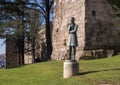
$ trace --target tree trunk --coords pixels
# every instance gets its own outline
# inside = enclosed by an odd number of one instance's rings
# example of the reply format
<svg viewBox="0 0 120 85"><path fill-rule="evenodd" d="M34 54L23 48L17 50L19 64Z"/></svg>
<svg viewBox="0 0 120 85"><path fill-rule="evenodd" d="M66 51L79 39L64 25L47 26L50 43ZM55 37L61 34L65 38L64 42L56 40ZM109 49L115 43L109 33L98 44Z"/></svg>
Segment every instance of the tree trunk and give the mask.
<svg viewBox="0 0 120 85"><path fill-rule="evenodd" d="M19 66L24 64L24 55L23 57L24 50L23 41L19 35L17 40L18 52L19 62Z"/></svg>
<svg viewBox="0 0 120 85"><path fill-rule="evenodd" d="M49 0L45 0L47 1L46 4L46 19L45 17L46 25L46 37L47 51L47 59L48 61L51 57L52 51L52 45L51 34L50 21L49 23L50 15L50 11Z"/></svg>
<svg viewBox="0 0 120 85"><path fill-rule="evenodd" d="M24 13L25 9L24 11L24 5L22 5L22 30L21 43L21 48L22 46L21 51L22 56L20 57L22 57L22 61L21 62L23 66L24 63L24 45L25 33L25 28L24 17L25 17Z"/></svg>
<svg viewBox="0 0 120 85"><path fill-rule="evenodd" d="M22 57L21 55L22 59L22 65L24 65L24 34L22 37L21 48L22 46L21 51Z"/></svg>
<svg viewBox="0 0 120 85"><path fill-rule="evenodd" d="M33 61L31 62L35 63L35 37L33 37L32 44L32 49Z"/></svg>

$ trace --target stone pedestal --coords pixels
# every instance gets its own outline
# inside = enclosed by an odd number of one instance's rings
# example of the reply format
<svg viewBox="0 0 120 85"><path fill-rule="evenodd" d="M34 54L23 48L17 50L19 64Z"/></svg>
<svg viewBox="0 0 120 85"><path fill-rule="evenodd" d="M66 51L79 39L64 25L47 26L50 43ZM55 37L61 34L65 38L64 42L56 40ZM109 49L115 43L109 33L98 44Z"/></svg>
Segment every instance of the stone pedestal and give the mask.
<svg viewBox="0 0 120 85"><path fill-rule="evenodd" d="M63 68L63 78L69 78L75 75L78 75L79 71L79 63L75 60L65 60Z"/></svg>

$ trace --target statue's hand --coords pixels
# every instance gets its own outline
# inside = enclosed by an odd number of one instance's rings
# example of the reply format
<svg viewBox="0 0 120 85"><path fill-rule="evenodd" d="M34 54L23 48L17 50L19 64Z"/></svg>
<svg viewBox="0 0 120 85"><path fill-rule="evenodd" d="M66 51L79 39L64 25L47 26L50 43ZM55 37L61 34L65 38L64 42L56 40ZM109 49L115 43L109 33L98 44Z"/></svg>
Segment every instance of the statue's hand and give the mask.
<svg viewBox="0 0 120 85"><path fill-rule="evenodd" d="M69 34L74 34L76 32L74 31L69 31Z"/></svg>

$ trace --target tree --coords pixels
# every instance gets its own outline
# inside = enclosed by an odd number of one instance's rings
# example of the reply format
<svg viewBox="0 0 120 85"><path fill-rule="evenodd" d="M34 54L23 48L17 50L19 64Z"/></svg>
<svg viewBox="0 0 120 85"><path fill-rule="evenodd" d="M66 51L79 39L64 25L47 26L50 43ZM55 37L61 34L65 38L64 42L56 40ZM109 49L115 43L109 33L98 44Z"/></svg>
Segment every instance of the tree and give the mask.
<svg viewBox="0 0 120 85"><path fill-rule="evenodd" d="M114 10L116 15L120 17L120 0L108 0L108 1L112 6Z"/></svg>
<svg viewBox="0 0 120 85"><path fill-rule="evenodd" d="M31 50L32 56L33 56L33 64L35 62L35 55L36 55L36 52L35 51L36 51L36 48L37 46L36 45L37 45L37 39L39 37L38 31L40 27L39 27L41 24L42 23L42 18L41 15L39 14L40 13L34 10L29 10L30 14L29 14L29 17L27 17L28 19L27 19L28 20L28 25L29 27L28 28L29 31L27 31L27 36L26 37L27 37L27 40L26 40L27 42L25 42L26 43L28 42L28 44L31 44L31 47L30 48L28 47L28 49L27 49L28 51L25 52L30 52ZM30 50L29 50L30 49Z"/></svg>
<svg viewBox="0 0 120 85"><path fill-rule="evenodd" d="M1 17L0 22L0 33L1 37L6 37L5 33L7 30L7 35L9 31L9 34L14 36L16 39L16 43L18 47L19 61L20 59L19 65L25 64L24 63L24 55L25 51L24 46L25 38L26 36L27 38L26 33L28 33L28 27L30 28L29 31L30 35L29 36L31 37L32 41L31 40L33 49L32 51L34 55L32 56L35 57L35 50L34 48L36 35L37 30L35 29L37 29L39 24L38 25L40 18L39 20L39 16L41 16L38 12L33 10L31 11L30 11L31 9L28 9L27 4L24 4L29 2L26 0L27 1L18 0L12 1L8 0L10 1L0 1L0 8L1 6L0 11L1 11L0 16L1 14L0 19ZM35 18L31 17L31 13L32 15L34 11L34 17ZM34 6L31 6L32 9Z"/></svg>
<svg viewBox="0 0 120 85"><path fill-rule="evenodd" d="M52 30L50 26L50 15L52 11L53 7L53 4L54 0L41 0L40 4L39 2L38 4L38 0L34 0L34 3L28 3L31 4L35 5L40 8L38 9L40 10L37 9L38 12L39 10L41 12L45 20L46 32L46 37L47 51L47 60L51 58L52 50L52 41L51 37L52 35L51 34Z"/></svg>
<svg viewBox="0 0 120 85"><path fill-rule="evenodd" d="M25 28L26 24L26 18L27 20L26 15L26 9L33 10L39 12L39 14L40 14L44 17L45 21L46 29L46 35L47 51L47 55L49 60L50 58L50 56L52 52L52 42L51 35L50 20L50 12L53 4L53 0L42 0L41 3L38 3L37 0L34 0L34 3L30 2L28 1L30 0L10 0L6 1L8 0L2 0L4 1L0 1L0 5L1 7L0 11L3 11L0 13L0 17L6 16L7 14L9 15L10 14L9 18L10 17L15 18L16 15L16 19L14 20L20 20L17 22L21 22L22 24L18 26L16 26L17 28L16 32L21 32L19 33L22 40L22 43L19 45L22 45L21 52L22 50L22 57L23 55L22 60L24 57L24 42L26 27ZM2 22L8 18L8 15L7 18L4 18L4 20L2 20ZM11 17L11 13L15 13L15 15L12 15ZM32 37L33 39L32 43L33 41L34 43L34 38L36 37ZM3 31L2 28L1 31ZM10 27L5 27L8 28ZM21 29L18 28L23 28ZM33 47L34 49L34 44ZM13 27L12 28L13 30ZM17 31L18 30L20 31ZM33 51L34 53L34 50Z"/></svg>
<svg viewBox="0 0 120 85"><path fill-rule="evenodd" d="M46 37L47 51L47 60L51 58L52 50L52 41L51 37L52 35L51 34L52 30L50 26L50 15L52 11L53 7L53 2L55 1L51 0L41 0L40 4L39 2L38 4L38 0L34 0L34 3L27 3L25 4L37 6L36 7L35 9L28 7L30 9L38 11L41 13L45 20L46 32Z"/></svg>
<svg viewBox="0 0 120 85"><path fill-rule="evenodd" d="M24 1L20 0L11 1L9 0L4 0L6 1L1 1L0 3L1 9L0 8L1 12L0 16L1 15L4 15L0 17L1 19L2 25L4 26L1 26L2 31L3 29L3 33L4 33L9 30L10 30L9 33L9 34L14 36L15 37L17 42L16 43L18 47L18 54L22 56L19 56L19 61L20 59L19 65L25 64L24 63L24 45L25 29L25 9L24 11L25 6Z"/></svg>
<svg viewBox="0 0 120 85"><path fill-rule="evenodd" d="M43 4L43 6L46 6L42 8L45 8L45 15L46 29L46 40L47 46L47 50L48 56L47 54L49 60L52 53L52 42L51 35L52 37L51 32L52 29L50 27L50 11L52 10L53 0L42 0Z"/></svg>

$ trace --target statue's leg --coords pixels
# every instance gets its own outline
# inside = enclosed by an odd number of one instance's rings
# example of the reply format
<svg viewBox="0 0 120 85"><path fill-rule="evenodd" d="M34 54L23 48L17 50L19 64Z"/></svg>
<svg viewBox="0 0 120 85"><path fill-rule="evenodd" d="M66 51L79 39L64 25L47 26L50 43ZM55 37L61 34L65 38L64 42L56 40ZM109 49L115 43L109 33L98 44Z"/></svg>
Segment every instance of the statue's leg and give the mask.
<svg viewBox="0 0 120 85"><path fill-rule="evenodd" d="M76 46L73 46L73 58L75 61L76 51Z"/></svg>
<svg viewBox="0 0 120 85"><path fill-rule="evenodd" d="M69 46L69 53L68 60L71 60L71 56L72 48L73 47Z"/></svg>

